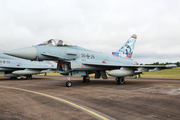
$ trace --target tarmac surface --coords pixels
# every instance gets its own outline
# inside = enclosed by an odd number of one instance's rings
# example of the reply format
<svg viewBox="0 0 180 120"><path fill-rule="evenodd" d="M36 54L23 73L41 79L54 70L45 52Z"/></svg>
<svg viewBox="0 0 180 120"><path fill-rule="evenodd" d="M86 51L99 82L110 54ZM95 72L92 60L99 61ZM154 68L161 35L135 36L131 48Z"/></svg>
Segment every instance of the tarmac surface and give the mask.
<svg viewBox="0 0 180 120"><path fill-rule="evenodd" d="M33 80L11 80L8 78L0 77L0 120L18 120L22 119L29 120L77 120L81 119L86 120L102 119L106 120L110 119L125 120L133 120L131 119L140 120L165 119L180 120L180 79L149 79L151 78L143 79L125 78L127 84L118 86L114 78L109 78L108 80L96 79L91 78L91 83L82 83L82 77L72 77L72 87L67 87L65 86L67 79L66 77L58 76L33 76Z"/></svg>

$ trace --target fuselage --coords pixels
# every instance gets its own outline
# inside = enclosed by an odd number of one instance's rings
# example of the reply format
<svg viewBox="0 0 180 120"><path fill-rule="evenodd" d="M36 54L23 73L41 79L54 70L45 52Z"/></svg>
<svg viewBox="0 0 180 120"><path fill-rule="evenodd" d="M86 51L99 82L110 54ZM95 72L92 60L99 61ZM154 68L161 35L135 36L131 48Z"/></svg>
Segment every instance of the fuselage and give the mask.
<svg viewBox="0 0 180 120"><path fill-rule="evenodd" d="M123 65L133 65L134 63L134 61L133 60L129 58L117 57L110 54L107 54L90 50L76 46L35 46L37 53L38 60L52 60L64 62L68 62L71 61L71 68L74 69L82 69L80 70L90 69L88 70L94 69L98 70L99 68L100 70L103 68L94 66L83 65L83 63L90 63L88 62L95 63L102 63L106 64L106 63L110 64L111 63L119 63ZM104 69L108 69L107 67Z"/></svg>

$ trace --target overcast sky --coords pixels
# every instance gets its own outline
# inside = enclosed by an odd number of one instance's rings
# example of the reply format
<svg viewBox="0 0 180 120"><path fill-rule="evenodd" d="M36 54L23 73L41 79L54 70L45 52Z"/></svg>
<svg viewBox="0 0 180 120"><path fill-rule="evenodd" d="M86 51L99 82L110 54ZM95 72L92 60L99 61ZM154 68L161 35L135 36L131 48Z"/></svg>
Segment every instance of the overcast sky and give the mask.
<svg viewBox="0 0 180 120"><path fill-rule="evenodd" d="M129 38L133 34L137 34L137 41L135 47L134 53L132 58L136 61L140 63L167 62L175 62L180 61L180 0L0 0L0 52L2 52L30 46L38 44L53 38L65 40L82 47L105 53L110 54L114 51L117 51Z"/></svg>

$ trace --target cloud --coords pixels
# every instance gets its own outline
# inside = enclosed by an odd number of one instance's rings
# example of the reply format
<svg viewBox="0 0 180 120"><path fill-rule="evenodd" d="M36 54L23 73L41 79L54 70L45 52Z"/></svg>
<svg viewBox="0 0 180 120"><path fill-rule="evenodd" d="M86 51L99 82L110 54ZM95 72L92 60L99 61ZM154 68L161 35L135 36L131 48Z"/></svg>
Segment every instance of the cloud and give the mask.
<svg viewBox="0 0 180 120"><path fill-rule="evenodd" d="M6 1L0 1L0 42L1 46L0 49L1 52L38 44L52 38L63 39L83 47L110 54L114 51L118 50L134 32L138 37L135 48L133 58L142 61L152 62L157 60L163 62L179 60L178 56L180 49L179 45L180 43L179 37L180 25L180 16L178 12L180 11L178 0L158 0L160 1L152 0L130 0L126 1L112 0L93 0L89 1L79 0L65 0L67 1L59 0L33 0L29 1L19 0L10 0Z"/></svg>

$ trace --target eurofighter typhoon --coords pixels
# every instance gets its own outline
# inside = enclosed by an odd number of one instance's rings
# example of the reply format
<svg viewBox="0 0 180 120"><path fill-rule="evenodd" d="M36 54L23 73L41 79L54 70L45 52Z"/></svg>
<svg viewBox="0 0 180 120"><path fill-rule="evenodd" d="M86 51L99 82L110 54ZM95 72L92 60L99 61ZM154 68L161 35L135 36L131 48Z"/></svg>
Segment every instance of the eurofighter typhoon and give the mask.
<svg viewBox="0 0 180 120"><path fill-rule="evenodd" d="M70 82L70 77L73 76L79 75L83 77L83 82L89 82L90 79L89 74L95 73L95 78L99 78L102 77L103 79L107 79L107 74L116 78L118 84L124 84L125 82L124 76L131 76L139 74L143 74L141 72L154 71L171 68L176 67L175 65L140 65L132 59L131 58L134 48L137 37L134 33L123 46L123 47L118 50L117 52L113 52L112 55L98 52L80 47L69 43L63 40L55 39L51 39L41 44L35 46L24 48L19 49L3 53L5 54L25 59L43 61L43 60L58 61L58 69L62 75L68 75L68 80L66 83L67 88L72 86L71 80ZM106 71L108 71L107 73L106 75Z"/></svg>

